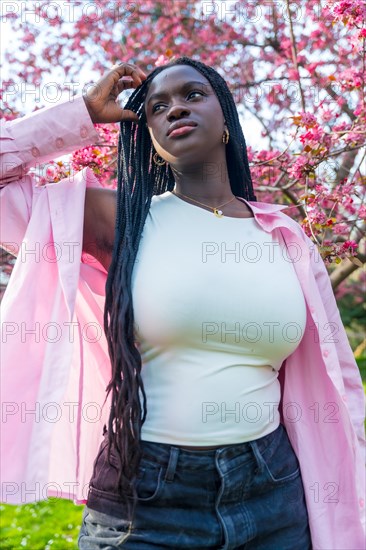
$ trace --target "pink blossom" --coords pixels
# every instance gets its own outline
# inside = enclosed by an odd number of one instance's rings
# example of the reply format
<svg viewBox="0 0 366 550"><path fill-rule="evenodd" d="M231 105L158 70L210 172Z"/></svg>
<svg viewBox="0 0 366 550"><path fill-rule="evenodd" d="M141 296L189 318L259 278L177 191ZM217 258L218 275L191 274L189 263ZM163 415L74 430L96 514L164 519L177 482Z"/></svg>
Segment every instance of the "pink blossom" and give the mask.
<svg viewBox="0 0 366 550"><path fill-rule="evenodd" d="M315 115L311 113L305 112L301 112L300 115L302 122L306 127L310 128L316 125L317 123L317 121Z"/></svg>

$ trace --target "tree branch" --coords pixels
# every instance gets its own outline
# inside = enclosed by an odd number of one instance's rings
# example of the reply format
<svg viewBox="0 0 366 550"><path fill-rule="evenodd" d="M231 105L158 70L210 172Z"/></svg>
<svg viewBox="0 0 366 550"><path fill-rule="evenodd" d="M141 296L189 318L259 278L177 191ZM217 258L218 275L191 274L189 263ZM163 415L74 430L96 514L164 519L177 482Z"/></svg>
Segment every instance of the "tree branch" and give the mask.
<svg viewBox="0 0 366 550"><path fill-rule="evenodd" d="M304 113L306 110L305 100L304 93L302 88L299 70L299 67L297 59L297 49L293 25L290 8L290 4L289 0L286 0L286 6L290 29L291 44L292 56L292 60L294 65L297 72L297 79L300 91L302 109Z"/></svg>
<svg viewBox="0 0 366 550"><path fill-rule="evenodd" d="M347 258L331 273L330 278L333 290L337 288L349 275L355 271L360 268L360 267ZM366 255L359 253L356 257L365 265L366 261Z"/></svg>
<svg viewBox="0 0 366 550"><path fill-rule="evenodd" d="M341 106L341 110L349 116L352 121L353 121L357 118L356 116L346 103L345 103ZM340 97L332 88L332 87L331 83L325 86L325 88L326 92L334 99L337 101Z"/></svg>
<svg viewBox="0 0 366 550"><path fill-rule="evenodd" d="M291 201L297 208L299 212L303 219L306 218L306 213L304 207L300 204L298 202L297 196L291 192L288 188L283 188L281 190L285 196L287 196Z"/></svg>
<svg viewBox="0 0 366 550"><path fill-rule="evenodd" d="M349 174L351 170L354 165L357 154L358 156L358 151L356 150L351 150L353 151L348 151L340 167L337 171L337 183L338 183L348 177Z"/></svg>

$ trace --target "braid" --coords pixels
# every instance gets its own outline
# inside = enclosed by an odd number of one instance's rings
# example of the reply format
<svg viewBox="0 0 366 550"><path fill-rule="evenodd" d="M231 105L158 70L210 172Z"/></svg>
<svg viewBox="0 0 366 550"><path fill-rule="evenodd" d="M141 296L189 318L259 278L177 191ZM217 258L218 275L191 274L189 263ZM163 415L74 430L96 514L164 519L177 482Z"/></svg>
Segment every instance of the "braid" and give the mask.
<svg viewBox="0 0 366 550"><path fill-rule="evenodd" d="M107 278L104 317L104 326L112 368L111 379L106 389L108 397L111 391L111 407L108 425L109 454L113 443L121 458L121 468L119 478L119 491L127 506L129 517L132 522L137 497L134 484L141 456L140 440L141 428L147 415L146 396L141 375L141 356L135 345L133 307L131 289L131 278L141 236L153 195L159 195L174 188L175 182L170 165L157 166L152 159L154 151L147 125L144 103L150 84L154 77L163 70L174 65L186 64L198 70L211 84L219 100L230 135L230 140L226 147L226 154L230 183L233 194L255 202L244 137L233 98L223 78L212 68L186 57L182 57L155 69L131 95L125 107L139 115L139 122L121 121L118 148L118 179L116 225L112 259ZM142 398L141 405L139 391Z"/></svg>

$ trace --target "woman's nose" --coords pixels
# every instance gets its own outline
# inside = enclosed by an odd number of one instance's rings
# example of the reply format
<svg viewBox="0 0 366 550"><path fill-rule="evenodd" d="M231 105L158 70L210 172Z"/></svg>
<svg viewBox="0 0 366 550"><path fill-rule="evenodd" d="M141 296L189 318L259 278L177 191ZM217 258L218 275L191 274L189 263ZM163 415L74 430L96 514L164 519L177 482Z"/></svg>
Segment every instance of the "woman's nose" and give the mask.
<svg viewBox="0 0 366 550"><path fill-rule="evenodd" d="M167 120L170 122L177 119L189 116L190 114L190 110L185 106L183 106L179 104L176 104L171 106L167 113Z"/></svg>

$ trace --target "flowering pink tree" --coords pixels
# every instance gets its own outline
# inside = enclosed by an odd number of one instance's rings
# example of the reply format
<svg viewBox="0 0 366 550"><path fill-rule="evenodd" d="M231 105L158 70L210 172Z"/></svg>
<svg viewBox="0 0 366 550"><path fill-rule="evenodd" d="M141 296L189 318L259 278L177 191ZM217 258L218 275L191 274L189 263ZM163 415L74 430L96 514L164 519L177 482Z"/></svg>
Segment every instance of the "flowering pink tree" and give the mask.
<svg viewBox="0 0 366 550"><path fill-rule="evenodd" d="M56 80L59 90L76 91L81 70L101 74L112 64L121 60L130 60L147 72L169 59L185 55L199 59L219 70L232 90L242 117L258 200L289 203L288 213L303 225L304 230L319 246L322 256L329 265L333 285L339 293L360 291L361 268L365 262L365 138L366 124L365 81L366 5L363 0L336 0L329 2L321 0L268 0L201 2L183 0L131 2L102 0L91 2L65 0L57 2L6 3L1 16L8 20L21 39L20 49L11 48L5 56L13 69L2 89L4 104L3 113L8 119L18 115L19 108L15 98L31 86L40 91L38 107L45 99L50 79ZM86 165L91 166L104 185L115 185L117 126L100 126L103 142L73 154L71 166L63 161L49 166L41 181L56 181L69 173ZM252 126L262 138L262 147L251 147ZM357 287L349 283L357 269Z"/></svg>

